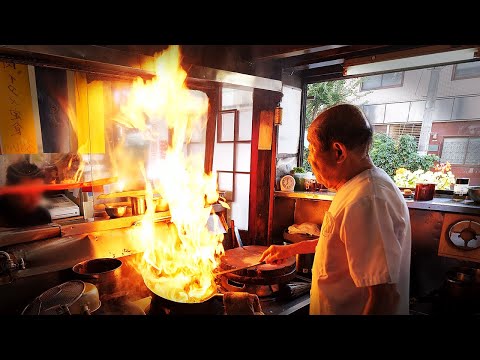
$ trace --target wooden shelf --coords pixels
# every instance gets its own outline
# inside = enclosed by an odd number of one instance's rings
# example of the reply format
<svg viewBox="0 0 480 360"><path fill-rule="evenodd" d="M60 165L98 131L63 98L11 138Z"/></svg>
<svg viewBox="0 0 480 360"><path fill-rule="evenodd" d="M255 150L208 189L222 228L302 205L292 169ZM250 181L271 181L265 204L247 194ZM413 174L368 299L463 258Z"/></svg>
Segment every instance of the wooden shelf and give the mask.
<svg viewBox="0 0 480 360"><path fill-rule="evenodd" d="M280 197L291 198L302 199L323 200L332 201L335 194L334 192L326 191L318 192L296 191L291 192L287 191L275 191L274 194L275 197Z"/></svg>

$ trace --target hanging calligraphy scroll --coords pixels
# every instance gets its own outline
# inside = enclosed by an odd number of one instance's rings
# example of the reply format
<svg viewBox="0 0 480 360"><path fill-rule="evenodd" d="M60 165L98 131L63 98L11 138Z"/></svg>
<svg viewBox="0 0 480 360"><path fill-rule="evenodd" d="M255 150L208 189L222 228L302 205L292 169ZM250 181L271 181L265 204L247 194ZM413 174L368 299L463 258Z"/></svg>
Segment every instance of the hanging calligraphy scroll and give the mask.
<svg viewBox="0 0 480 360"><path fill-rule="evenodd" d="M1 148L3 154L34 154L38 153L35 127L27 65L17 64L6 62L0 62L0 126Z"/></svg>

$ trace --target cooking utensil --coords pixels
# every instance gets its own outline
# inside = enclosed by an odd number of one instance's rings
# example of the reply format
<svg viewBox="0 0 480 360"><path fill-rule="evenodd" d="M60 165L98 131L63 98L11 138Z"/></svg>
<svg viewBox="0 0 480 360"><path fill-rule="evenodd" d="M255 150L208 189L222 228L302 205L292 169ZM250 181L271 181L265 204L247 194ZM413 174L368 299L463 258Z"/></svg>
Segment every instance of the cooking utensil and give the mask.
<svg viewBox="0 0 480 360"><path fill-rule="evenodd" d="M117 218L122 217L124 216L126 212L127 206L123 205L106 205L105 208L106 213L112 218Z"/></svg>
<svg viewBox="0 0 480 360"><path fill-rule="evenodd" d="M78 277L97 286L99 291L102 295L102 298L113 293L117 290L120 280L122 261L114 258L100 258L96 259L86 260L77 264L72 268L73 272L77 274Z"/></svg>
<svg viewBox="0 0 480 360"><path fill-rule="evenodd" d="M477 304L480 300L480 269L465 267L456 267L447 272L447 273L442 291L446 295L446 299L455 311L463 313L468 313L475 310L478 306Z"/></svg>
<svg viewBox="0 0 480 360"><path fill-rule="evenodd" d="M236 227L233 218L231 221L231 230L232 242L232 246L235 247L235 242L237 243L240 248L244 248L243 243L240 236L238 228Z"/></svg>
<svg viewBox="0 0 480 360"><path fill-rule="evenodd" d="M99 297L98 289L92 284L77 280L73 280L54 287L46 291L39 296L23 310L22 315L77 315L84 314L88 315L97 310L101 305Z"/></svg>
<svg viewBox="0 0 480 360"><path fill-rule="evenodd" d="M468 189L468 194L469 198L473 200L476 203L480 203L480 186L470 186Z"/></svg>
<svg viewBox="0 0 480 360"><path fill-rule="evenodd" d="M256 263L239 268L227 270L215 273L215 276L218 276L231 273L234 272L248 269L254 267L266 264L265 261L260 262Z"/></svg>
<svg viewBox="0 0 480 360"><path fill-rule="evenodd" d="M279 264L269 264L257 265L263 253L269 247L263 246L249 245L242 248L237 248L226 250L224 255L221 259L220 269L225 270L236 270L222 275L238 283L244 284L265 285L277 284L290 281L295 275L295 257L292 257Z"/></svg>

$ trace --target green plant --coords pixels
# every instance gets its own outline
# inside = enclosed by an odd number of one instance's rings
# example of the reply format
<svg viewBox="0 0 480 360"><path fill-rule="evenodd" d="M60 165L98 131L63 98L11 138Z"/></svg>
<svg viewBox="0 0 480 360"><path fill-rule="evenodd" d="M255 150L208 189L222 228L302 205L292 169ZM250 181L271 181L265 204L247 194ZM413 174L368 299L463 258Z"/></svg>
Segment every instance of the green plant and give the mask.
<svg viewBox="0 0 480 360"><path fill-rule="evenodd" d="M419 155L417 152L417 145L414 137L410 135L401 135L396 143L389 135L382 133L374 133L370 155L375 165L381 168L390 176L394 178L397 168L404 168L413 172L420 170L427 171L434 166L436 161L438 161L438 157L434 155Z"/></svg>
<svg viewBox="0 0 480 360"><path fill-rule="evenodd" d="M370 92L359 92L359 86L362 79L347 79L345 80L341 80L331 81L309 84L307 88L307 99L305 123L305 130L307 131L314 119L318 116L320 112L326 108L334 105L340 103L353 101L368 94ZM308 147L304 147L303 152L303 167L307 172L312 170L311 165L308 161L308 156L309 152Z"/></svg>
<svg viewBox="0 0 480 360"><path fill-rule="evenodd" d="M307 90L307 99L305 126L305 129L307 129L320 112L327 107L344 102L352 101L361 97L365 96L368 92L359 93L359 85L362 79L348 79L346 80L341 80L331 81L309 84Z"/></svg>
<svg viewBox="0 0 480 360"><path fill-rule="evenodd" d="M311 172L312 170L311 165L308 160L309 153L309 149L308 147L304 147L303 156L303 167L307 172Z"/></svg>
<svg viewBox="0 0 480 360"><path fill-rule="evenodd" d="M302 167L295 167L292 169L292 173L306 173L307 171Z"/></svg>

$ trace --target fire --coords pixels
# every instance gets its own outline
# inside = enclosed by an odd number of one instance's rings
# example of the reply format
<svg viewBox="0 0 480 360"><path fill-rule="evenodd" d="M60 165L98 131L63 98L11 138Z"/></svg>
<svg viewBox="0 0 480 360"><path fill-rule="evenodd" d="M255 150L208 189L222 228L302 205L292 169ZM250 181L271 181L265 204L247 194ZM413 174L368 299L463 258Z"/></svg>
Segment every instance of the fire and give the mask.
<svg viewBox="0 0 480 360"><path fill-rule="evenodd" d="M199 302L209 297L216 289L213 272L218 264L218 259L223 253L222 241L224 236L208 232L207 224L212 208L210 204L218 200L216 173L205 174L203 158L187 155L185 144L189 142L193 130L205 116L208 109L208 102L206 98L197 96L195 92L187 88L185 82L187 75L180 65L180 55L179 46L172 46L155 57L155 68L156 76L151 80L145 81L139 78L134 82L120 113L115 120L127 127L137 129L148 136L155 138L155 124L162 123L167 125L171 137L165 157L157 161L147 169L141 166L145 181L147 211L136 234L142 242L145 250L142 263L138 265L146 285L152 292L164 298L179 302ZM155 205L153 195L157 191L169 204L171 216L171 224L154 224Z"/></svg>

